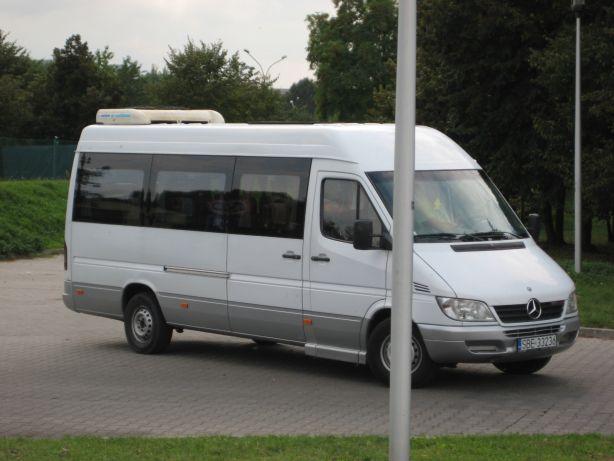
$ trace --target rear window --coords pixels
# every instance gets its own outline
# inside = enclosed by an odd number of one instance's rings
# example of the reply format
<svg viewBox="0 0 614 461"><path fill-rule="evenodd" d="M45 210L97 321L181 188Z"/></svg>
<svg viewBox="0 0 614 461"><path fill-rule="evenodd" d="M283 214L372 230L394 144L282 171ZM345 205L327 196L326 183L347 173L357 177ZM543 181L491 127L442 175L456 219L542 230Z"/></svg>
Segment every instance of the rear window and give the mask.
<svg viewBox="0 0 614 461"><path fill-rule="evenodd" d="M144 218L142 210L145 182L150 161L150 156L122 154L82 153L77 178L74 214L74 221L137 226L143 225Z"/></svg>

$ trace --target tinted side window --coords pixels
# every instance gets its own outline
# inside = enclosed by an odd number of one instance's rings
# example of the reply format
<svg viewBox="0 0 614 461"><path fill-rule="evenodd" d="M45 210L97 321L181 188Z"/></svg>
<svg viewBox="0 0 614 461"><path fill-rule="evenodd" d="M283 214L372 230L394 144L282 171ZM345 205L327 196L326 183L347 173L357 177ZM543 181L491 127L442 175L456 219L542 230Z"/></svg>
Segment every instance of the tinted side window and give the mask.
<svg viewBox="0 0 614 461"><path fill-rule="evenodd" d="M307 159L277 158L261 158L239 157L236 163L232 189L227 205L228 229L230 233L290 238L303 238L306 199L311 161Z"/></svg>
<svg viewBox="0 0 614 461"><path fill-rule="evenodd" d="M143 201L145 181L151 160L150 155L83 153L80 160L77 176L74 213L73 220L77 221L138 226L143 225Z"/></svg>
<svg viewBox="0 0 614 461"><path fill-rule="evenodd" d="M231 157L197 156L163 155L154 155L150 184L151 198L150 211L148 215L149 225L156 227L200 231L225 232L224 211L224 194L230 191L231 182L235 159Z"/></svg>
<svg viewBox="0 0 614 461"><path fill-rule="evenodd" d="M321 214L321 232L326 237L347 242L353 242L353 229L355 221L361 219L368 219L373 221L373 235L382 235L383 225L376 211L363 188L357 181L342 179L324 179L322 187Z"/></svg>

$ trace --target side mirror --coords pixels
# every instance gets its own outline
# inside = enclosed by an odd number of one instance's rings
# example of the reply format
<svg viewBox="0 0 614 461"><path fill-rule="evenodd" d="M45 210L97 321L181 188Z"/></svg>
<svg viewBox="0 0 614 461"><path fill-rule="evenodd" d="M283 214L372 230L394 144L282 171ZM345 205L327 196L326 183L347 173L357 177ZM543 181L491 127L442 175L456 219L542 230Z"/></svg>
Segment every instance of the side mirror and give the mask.
<svg viewBox="0 0 614 461"><path fill-rule="evenodd" d="M536 213L533 213L528 215L528 230L534 240L538 243L539 239L541 228L541 220L540 215Z"/></svg>
<svg viewBox="0 0 614 461"><path fill-rule="evenodd" d="M373 222L370 220L357 220L354 224L353 241L353 245L355 249L362 250L368 250L373 249Z"/></svg>

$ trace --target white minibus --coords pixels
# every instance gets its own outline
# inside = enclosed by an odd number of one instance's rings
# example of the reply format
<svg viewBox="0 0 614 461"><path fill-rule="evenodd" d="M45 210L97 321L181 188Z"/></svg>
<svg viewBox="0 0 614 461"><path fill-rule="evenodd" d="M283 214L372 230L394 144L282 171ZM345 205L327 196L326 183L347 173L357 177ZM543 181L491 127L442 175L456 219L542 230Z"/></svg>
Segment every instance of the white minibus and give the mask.
<svg viewBox="0 0 614 461"><path fill-rule="evenodd" d="M368 365L376 376L387 383L390 365L391 251L394 240L409 236L392 236L394 125L368 124L261 125L224 124L221 115L212 111L148 111L115 109L98 111L97 124L83 129L71 176L65 230L66 234L64 304L73 311L123 320L128 343L137 353L159 353L169 345L173 331L193 330L249 338L262 345L280 343L304 347L307 355ZM412 371L416 387L430 382L439 367L465 362L489 362L505 373L528 374L542 369L553 355L573 345L580 327L574 284L567 275L539 246L477 162L447 136L429 127L416 127L416 145Z"/></svg>

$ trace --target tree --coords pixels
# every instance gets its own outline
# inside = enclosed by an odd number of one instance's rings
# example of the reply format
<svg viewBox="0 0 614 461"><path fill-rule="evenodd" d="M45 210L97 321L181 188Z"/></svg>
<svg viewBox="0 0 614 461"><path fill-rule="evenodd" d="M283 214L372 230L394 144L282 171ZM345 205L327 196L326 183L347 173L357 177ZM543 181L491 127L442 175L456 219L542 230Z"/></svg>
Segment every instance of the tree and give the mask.
<svg viewBox="0 0 614 461"><path fill-rule="evenodd" d="M542 211L548 240L555 245L563 242L563 222L565 199L565 182L557 168L560 164L552 164L544 149L544 142L534 130L532 114L543 102L543 96L533 81L536 73L528 61L532 52L545 46L547 36L553 33L569 11L569 7L555 8L552 1L510 2L468 0L460 4L451 0L433 0L423 5L419 29L420 43L419 66L419 118L421 122L437 127L450 134L472 153L496 180L507 196L516 197L515 204L522 212L534 209Z"/></svg>
<svg viewBox="0 0 614 461"><path fill-rule="evenodd" d="M30 63L30 59L26 50L15 42L8 39L9 34L1 29L0 30L0 75L21 75L27 73Z"/></svg>
<svg viewBox="0 0 614 461"><path fill-rule="evenodd" d="M146 93L147 77L142 73L140 64L127 55L123 60L121 65L116 68L116 72L118 81L118 85L122 92L120 104L125 107L134 107L146 105L149 103L147 94Z"/></svg>
<svg viewBox="0 0 614 461"><path fill-rule="evenodd" d="M159 98L162 105L198 109L208 108L220 111L227 121L241 121L268 120L275 118L281 107L281 96L271 88L272 83L259 78L252 67L248 66L239 59L238 53L230 54L222 46L221 41L209 45L202 42L198 43L189 40L182 50L170 48L166 62L168 73L163 74L159 87Z"/></svg>
<svg viewBox="0 0 614 461"><path fill-rule="evenodd" d="M8 34L0 29L0 106L2 110L0 114L0 137L18 137L23 135L28 123L33 117L31 104L32 96L29 86L35 77L36 67L23 47L8 39Z"/></svg>
<svg viewBox="0 0 614 461"><path fill-rule="evenodd" d="M113 64L114 53L107 47L91 53L87 43L83 41L79 35L73 35L67 39L63 49L56 48L53 52L53 60L46 70L43 78L39 78L32 86L34 95L37 116L32 128L33 132L40 137L50 137L57 136L64 139L77 140L84 126L94 123L97 110L104 107L111 108L141 105L147 104L146 87L147 79L140 73L140 65L127 56L120 65Z"/></svg>
<svg viewBox="0 0 614 461"><path fill-rule="evenodd" d="M288 118L292 120L301 121L315 121L315 112L316 106L315 102L316 88L316 84L312 79L304 78L291 86L286 95L286 98L288 106Z"/></svg>
<svg viewBox="0 0 614 461"><path fill-rule="evenodd" d="M573 75L573 16L566 0L521 0L510 2L495 0L430 0L420 4L418 39L418 61L417 108L418 122L441 129L467 149L485 167L522 215L534 210L542 212L548 241L552 244L562 244L566 199L573 183L572 151ZM369 87L363 74L354 68L362 66L350 59L358 36L361 40L365 14L372 5L385 3L366 0L334 1L338 16L316 15L308 17L310 28L309 58L318 78L317 111L328 118L361 121L393 121L396 57L389 41L396 25L388 24L389 29L362 42L362 46L390 52L379 54L377 69L367 63L365 67L374 84ZM586 213L585 244L590 241L590 224L592 215L608 220L614 230L612 190L612 112L614 105L611 72L614 42L612 38L612 8L603 0L593 0L586 11L585 25L585 80L590 82L585 91L586 123L584 169L592 180L585 182Z"/></svg>
<svg viewBox="0 0 614 461"><path fill-rule="evenodd" d="M614 7L604 0L592 0L583 13L583 60L582 64L583 144L583 246L591 245L592 222L595 217L606 220L610 241L614 241L612 233L614 225L614 137L614 81L611 76L614 59ZM543 141L542 149L548 162L570 191L573 187L573 166L572 162L574 131L574 106L575 26L574 21L569 19L562 22L554 34L548 38L546 46L533 52L530 61L536 72L534 83L539 89L543 99L542 103L536 106L532 114L534 127Z"/></svg>
<svg viewBox="0 0 614 461"><path fill-rule="evenodd" d="M94 59L96 71L96 78L95 83L100 96L99 103L101 107L105 107L112 108L122 106L122 102L124 89L121 85L118 74L118 66L111 64L114 54L107 45L103 50L96 50L94 53Z"/></svg>
<svg viewBox="0 0 614 461"><path fill-rule="evenodd" d="M114 53L111 52L107 46L102 50L98 50L94 53L98 77L99 90L101 97L101 105L108 108L129 107L135 107L149 104L145 94L146 78L142 75L140 64L129 57L124 57L120 65L110 63L114 57Z"/></svg>
<svg viewBox="0 0 614 461"><path fill-rule="evenodd" d="M324 120L335 121L360 121L365 119L368 111L373 105L374 91L389 82L388 62L396 57L396 21L397 13L394 0L333 0L336 10L336 17L321 13L308 16L307 20L309 29L308 60L317 77L318 84L316 95L318 117Z"/></svg>
<svg viewBox="0 0 614 461"><path fill-rule="evenodd" d="M102 79L97 66L106 66L110 57L108 50L95 56L89 49L87 42L83 42L80 35L73 35L67 39L64 48L55 48L53 52L53 60L48 70L46 81L38 88L39 96L37 100L39 118L38 123L38 131L41 136L49 137L58 136L64 139L77 140L82 129L89 124L94 123L96 111L105 104L102 89Z"/></svg>

